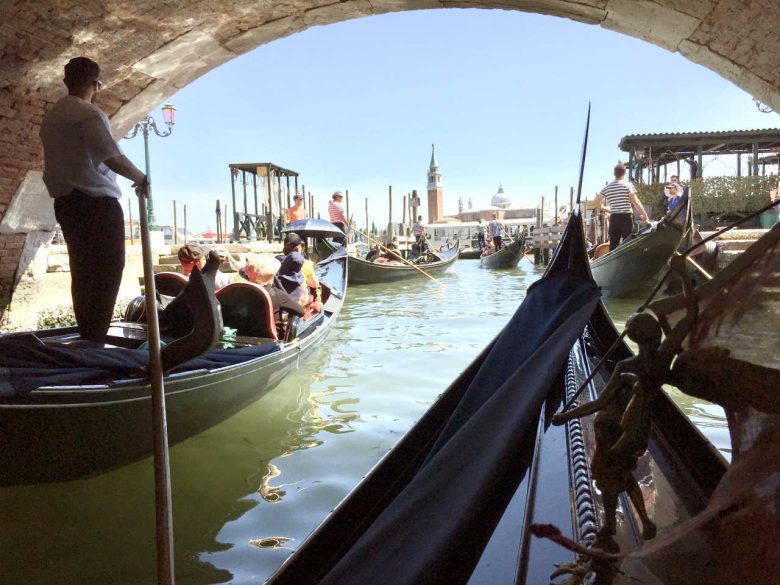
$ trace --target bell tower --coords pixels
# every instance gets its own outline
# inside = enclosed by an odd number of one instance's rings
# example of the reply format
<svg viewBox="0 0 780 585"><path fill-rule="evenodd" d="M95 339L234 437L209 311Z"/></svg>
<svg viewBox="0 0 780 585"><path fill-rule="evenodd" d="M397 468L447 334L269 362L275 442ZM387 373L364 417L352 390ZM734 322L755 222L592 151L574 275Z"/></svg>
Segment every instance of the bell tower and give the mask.
<svg viewBox="0 0 780 585"><path fill-rule="evenodd" d="M435 148L432 144L432 154L429 169L427 174L428 178L427 190L428 196L428 223L432 223L443 216L443 192L441 182L441 176L435 154Z"/></svg>

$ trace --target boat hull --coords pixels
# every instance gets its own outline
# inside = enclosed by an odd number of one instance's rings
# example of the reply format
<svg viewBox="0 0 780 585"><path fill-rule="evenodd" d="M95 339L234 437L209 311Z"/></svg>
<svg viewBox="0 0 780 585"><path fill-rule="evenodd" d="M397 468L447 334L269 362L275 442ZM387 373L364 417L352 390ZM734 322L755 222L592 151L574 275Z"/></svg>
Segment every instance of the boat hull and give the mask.
<svg viewBox="0 0 780 585"><path fill-rule="evenodd" d="M480 267L489 269L504 268L512 268L518 265L523 256L523 250L524 244L523 240L515 240L493 253L485 256L480 256Z"/></svg>
<svg viewBox="0 0 780 585"><path fill-rule="evenodd" d="M523 430L524 439L533 442L533 457L513 458L511 469L527 464L527 472L508 496L504 491L513 484L495 487L505 476L492 471L493 490L483 494L497 507L509 502L484 550L480 552L477 540L468 543L478 551L459 549L460 565L447 566L447 571L436 565L438 582L479 583L547 583L556 563L574 561L574 555L553 543L531 537L530 524L538 523L558 525L565 535L584 544L592 543L600 525L601 506L589 469L594 447L593 417L573 420L564 427L550 427L550 417L566 398L570 399L612 345L618 351L589 386L591 400L598 396L608 380L616 361L632 355L619 338L604 307L599 301L559 372L550 372L550 383L536 423ZM488 345L398 443L269 580L273 585L339 582L327 579L335 572L374 565L371 555L350 557L350 552L377 523L391 527L397 517L381 518L391 509L408 520L411 499L417 495L410 492L402 503L397 501L425 466L425 460L433 454L452 419L457 419L469 390L495 352L502 354L502 335L525 335L518 322L511 331L506 329ZM647 454L641 459L637 469L646 474L641 484L651 486L653 507L667 526L701 510L726 468L726 463L664 392L655 399L653 427ZM583 243L566 236L547 271L547 276L589 271ZM617 537L624 551L640 543L639 524L632 513L626 513ZM402 541L414 538L426 543L439 534L419 523L415 531L406 527ZM458 530L468 511L453 508L447 530ZM426 507L441 509L437 503L414 500L422 517L436 517ZM407 566L422 573L427 565L409 558L398 572L405 572ZM474 526L469 535L492 530L491 522L480 516L487 527ZM443 553L441 565L451 562L452 554ZM417 549L424 558L430 552L423 544ZM436 470L447 462L437 459ZM393 576L395 582L413 582ZM623 498L622 510L631 509ZM518 380L518 389L529 390ZM393 554L400 545L394 540ZM472 403L464 408L477 409Z"/></svg>
<svg viewBox="0 0 780 585"><path fill-rule="evenodd" d="M459 259L463 260L464 259L479 259L481 255L481 250L474 248L468 248L462 249L459 253Z"/></svg>
<svg viewBox="0 0 780 585"><path fill-rule="evenodd" d="M0 399L0 486L7 486L64 481L89 477L145 458L153 452L151 389L145 380L135 379L94 386L63 386L37 389L22 397ZM169 444L173 444L198 434L237 413L275 387L306 358L323 344L343 304L346 259L342 258L333 271L342 279L341 298L326 304L324 319L305 335L281 346L279 350L245 362L211 370L198 370L169 375L164 380Z"/></svg>
<svg viewBox="0 0 780 585"><path fill-rule="evenodd" d="M614 250L590 263L594 278L604 294L613 297L624 296L648 286L666 265L670 257L679 246L684 231L675 223L659 223L655 231L623 243Z"/></svg>
<svg viewBox="0 0 780 585"><path fill-rule="evenodd" d="M361 258L348 256L349 272L349 284L368 284L389 282L413 278L426 278L426 274L434 275L446 271L458 259L459 249L458 246L437 254L442 259L436 262L414 266L404 264L392 265L369 262Z"/></svg>

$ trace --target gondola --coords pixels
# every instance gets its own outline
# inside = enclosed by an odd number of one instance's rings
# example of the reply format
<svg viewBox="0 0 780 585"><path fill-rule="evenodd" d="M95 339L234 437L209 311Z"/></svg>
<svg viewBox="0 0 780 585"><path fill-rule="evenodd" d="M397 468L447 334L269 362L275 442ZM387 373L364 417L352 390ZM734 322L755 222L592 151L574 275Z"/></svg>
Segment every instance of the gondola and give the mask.
<svg viewBox="0 0 780 585"><path fill-rule="evenodd" d="M692 217L691 206L686 196L686 201L682 203L660 221L652 223L616 248L594 258L590 266L594 277L605 294L611 297L619 297L629 295L652 284L654 279L663 269L674 251L678 249L682 241L691 233Z"/></svg>
<svg viewBox="0 0 780 585"><path fill-rule="evenodd" d="M0 410L0 486L19 485L84 478L141 459L152 453L150 389L145 372L149 352L139 348L146 339L145 322L112 322L106 347L90 348L80 340L75 327L0 336ZM323 290L323 310L307 319L292 318L279 338L267 294L261 296L249 282L232 284L218 291L226 326L231 327L236 335L223 343L222 349L214 349L175 368L164 377L169 439L172 444L197 434L236 413L270 390L324 342L342 307L346 292L346 255L340 251L316 265Z"/></svg>
<svg viewBox="0 0 780 585"><path fill-rule="evenodd" d="M462 260L465 259L473 260L474 259L479 259L481 255L481 250L477 247L466 247L460 249L459 253L458 258Z"/></svg>
<svg viewBox="0 0 780 585"><path fill-rule="evenodd" d="M554 257L543 278L530 287L520 308L503 330L312 535L305 540L269 581L272 585L365 583L369 584L547 583L555 563L574 560L574 556L549 542L532 538L528 527L537 522L554 523L575 540L591 542L599 529L598 502L588 470L593 447L593 429L589 418L563 427L550 427L550 417L566 397L570 398L612 344L618 349L588 385L591 399L598 395L616 361L632 354L621 341L603 305L589 269L581 218L573 214ZM657 514L670 524L700 511L726 469L725 461L665 393L656 401L651 445L638 466ZM625 516L619 527L619 541L634 545L640 541L638 524L624 503Z"/></svg>
<svg viewBox="0 0 780 585"><path fill-rule="evenodd" d="M511 268L516 267L524 255L525 237L521 235L491 254L485 255L480 257L480 267L489 269L504 268Z"/></svg>
<svg viewBox="0 0 780 585"><path fill-rule="evenodd" d="M348 258L349 284L368 284L389 282L412 278L426 278L425 274L434 275L445 271L458 259L459 251L459 245L457 241L448 247L436 252L428 252L430 260L423 262L412 261L395 264L385 264L369 261L360 256L350 254ZM334 247L328 240L320 240L318 247L327 253Z"/></svg>

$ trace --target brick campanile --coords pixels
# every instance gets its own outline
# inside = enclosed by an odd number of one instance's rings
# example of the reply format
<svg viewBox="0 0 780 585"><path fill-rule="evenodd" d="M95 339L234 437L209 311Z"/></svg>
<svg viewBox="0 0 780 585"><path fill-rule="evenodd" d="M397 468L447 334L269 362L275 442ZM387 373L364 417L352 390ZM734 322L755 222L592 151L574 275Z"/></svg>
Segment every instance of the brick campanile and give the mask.
<svg viewBox="0 0 780 585"><path fill-rule="evenodd" d="M427 186L428 200L428 223L432 223L443 216L443 191L441 183L441 176L435 154L435 148L432 144L432 154L428 174L428 182Z"/></svg>

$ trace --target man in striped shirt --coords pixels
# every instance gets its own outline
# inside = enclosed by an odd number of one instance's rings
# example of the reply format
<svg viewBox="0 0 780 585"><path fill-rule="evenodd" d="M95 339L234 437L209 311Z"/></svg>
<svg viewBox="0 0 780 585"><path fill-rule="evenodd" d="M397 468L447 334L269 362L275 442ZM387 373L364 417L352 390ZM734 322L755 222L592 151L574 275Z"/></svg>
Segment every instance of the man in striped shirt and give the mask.
<svg viewBox="0 0 780 585"><path fill-rule="evenodd" d="M633 214L632 205L646 221L650 221L648 215L637 196L635 187L631 182L624 180L626 168L621 162L614 169L615 180L607 184L596 197L594 202L596 210L606 209L610 213L609 220L609 234L610 252L614 249L633 232Z"/></svg>
<svg viewBox="0 0 780 585"><path fill-rule="evenodd" d="M345 226L347 222L345 215L344 208L342 204L343 195L341 191L336 191L333 195L328 207L328 210L330 222L337 226L343 231L345 231ZM333 238L333 242L344 243L344 238L338 237L340 238Z"/></svg>

